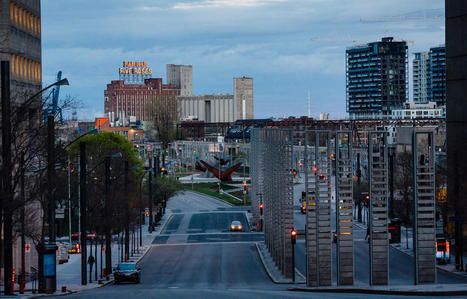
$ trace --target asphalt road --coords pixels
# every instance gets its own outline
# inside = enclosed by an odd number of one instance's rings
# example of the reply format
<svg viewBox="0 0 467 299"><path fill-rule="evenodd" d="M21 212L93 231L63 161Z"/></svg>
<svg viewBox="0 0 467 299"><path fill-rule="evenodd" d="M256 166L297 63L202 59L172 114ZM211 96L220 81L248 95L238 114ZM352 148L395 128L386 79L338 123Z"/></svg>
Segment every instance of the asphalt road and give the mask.
<svg viewBox="0 0 467 299"><path fill-rule="evenodd" d="M167 208L174 214L167 222L160 235L156 237L150 250L139 264L142 270L140 284L107 285L107 286L70 295L73 298L151 298L308 298L341 298L384 297L373 295L328 293L308 293L287 291L291 285L274 284L266 273L255 247L255 241L263 238L262 234L249 231L245 215L241 209L231 207L217 200L191 192L186 192L169 200ZM297 267L304 273L304 261L304 241L299 240L297 246ZM245 232L229 233L228 228L232 220L240 220L245 228ZM360 251L360 246L357 246L356 255ZM398 296L391 296L391 298L405 298ZM362 275L358 279L362 280L366 278ZM364 251L364 242L360 242Z"/></svg>

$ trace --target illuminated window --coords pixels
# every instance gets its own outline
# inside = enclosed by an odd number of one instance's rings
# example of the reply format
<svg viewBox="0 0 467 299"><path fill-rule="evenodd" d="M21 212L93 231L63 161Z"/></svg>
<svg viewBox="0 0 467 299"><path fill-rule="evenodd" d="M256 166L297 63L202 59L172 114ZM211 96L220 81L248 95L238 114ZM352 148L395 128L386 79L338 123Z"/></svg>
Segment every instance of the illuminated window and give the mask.
<svg viewBox="0 0 467 299"><path fill-rule="evenodd" d="M14 5L10 0L10 22L13 23L14 23Z"/></svg>

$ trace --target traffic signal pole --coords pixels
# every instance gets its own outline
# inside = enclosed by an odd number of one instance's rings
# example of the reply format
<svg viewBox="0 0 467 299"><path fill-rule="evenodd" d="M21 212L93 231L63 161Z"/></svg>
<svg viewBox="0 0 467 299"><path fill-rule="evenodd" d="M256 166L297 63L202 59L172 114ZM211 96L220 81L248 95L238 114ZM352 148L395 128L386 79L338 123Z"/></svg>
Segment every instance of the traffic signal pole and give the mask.
<svg viewBox="0 0 467 299"><path fill-rule="evenodd" d="M291 231L291 235L292 253L292 280L294 284L295 282L295 248L297 233L297 231L293 228Z"/></svg>

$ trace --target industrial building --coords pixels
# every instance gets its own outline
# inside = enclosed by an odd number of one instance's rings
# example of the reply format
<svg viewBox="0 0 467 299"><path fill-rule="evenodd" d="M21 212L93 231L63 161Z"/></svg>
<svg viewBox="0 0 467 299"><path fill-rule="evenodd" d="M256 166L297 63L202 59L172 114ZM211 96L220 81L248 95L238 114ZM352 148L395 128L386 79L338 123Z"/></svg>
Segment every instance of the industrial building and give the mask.
<svg viewBox="0 0 467 299"><path fill-rule="evenodd" d="M391 118L391 110L401 108L408 98L408 49L406 41L396 41L391 37L386 37L379 41L370 43L349 48L346 51L346 109L351 119L368 119Z"/></svg>
<svg viewBox="0 0 467 299"><path fill-rule="evenodd" d="M148 104L159 96L167 96L171 95L176 96L180 94L180 90L175 85L163 84L162 78L151 78L149 79L145 79L143 84L127 84L122 80L115 80L108 84L107 88L104 92L104 107L105 115L110 115L111 120L125 118L128 116L132 116L136 117L136 120L147 121L152 121L148 108Z"/></svg>
<svg viewBox="0 0 467 299"><path fill-rule="evenodd" d="M180 96L189 96L193 95L193 71L191 65L184 65L166 64L166 70L167 84L177 86L178 89L180 89Z"/></svg>
<svg viewBox="0 0 467 299"><path fill-rule="evenodd" d="M234 96L229 94L223 95L224 94L217 95L186 96L179 96L178 99L181 120L200 120L208 123L227 122L235 122L235 113Z"/></svg>
<svg viewBox="0 0 467 299"><path fill-rule="evenodd" d="M233 85L234 95L229 94L190 96L178 96L179 102L180 116L181 120L194 120L203 121L207 123L234 122L238 120L253 119L253 78L242 77L233 79Z"/></svg>
<svg viewBox="0 0 467 299"><path fill-rule="evenodd" d="M253 85L253 78L243 76L239 78L234 78L234 88L235 116L235 120L246 119L254 119L254 108Z"/></svg>

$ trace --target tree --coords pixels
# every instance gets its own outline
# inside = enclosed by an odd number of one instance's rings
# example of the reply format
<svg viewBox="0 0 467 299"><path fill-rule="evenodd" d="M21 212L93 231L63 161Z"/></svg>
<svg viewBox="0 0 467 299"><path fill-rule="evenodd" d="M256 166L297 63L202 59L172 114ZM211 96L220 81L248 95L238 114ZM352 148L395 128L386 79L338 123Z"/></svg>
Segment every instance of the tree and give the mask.
<svg viewBox="0 0 467 299"><path fill-rule="evenodd" d="M407 235L408 233L408 227L412 226L413 202L413 183L414 185L413 176L413 157L411 152L404 150L403 152L399 152L396 156L395 177L395 187L401 196L401 200L394 201L394 209L396 216L400 219L402 224L406 227L406 237L408 243Z"/></svg>
<svg viewBox="0 0 467 299"><path fill-rule="evenodd" d="M159 206L159 211L158 215L162 215L165 208L168 200L179 192L183 187L179 180L178 181L175 177L163 175L158 177L153 183L153 194L154 198L153 203Z"/></svg>
<svg viewBox="0 0 467 299"><path fill-rule="evenodd" d="M88 204L88 231L94 231L100 235L105 233L107 246L106 255L110 256L110 248L109 246L112 233L119 233L124 229L126 233L124 237L128 238L129 230L129 226L136 221L140 207L138 205L139 180L142 174L142 163L137 156L133 149L133 144L124 137L118 134L105 132L94 135L88 135L84 137L70 147L69 153L74 163L78 163L79 143L86 142L86 148L88 171L88 180L87 187L89 195L87 199ZM121 153L122 158L110 158L110 194L106 194L106 174L105 165L106 157L110 157L117 153ZM125 178L126 174L124 161L128 161L128 180L125 185Z"/></svg>
<svg viewBox="0 0 467 299"><path fill-rule="evenodd" d="M176 130L175 125L179 118L179 113L178 102L177 98L175 94L163 95L155 95L149 102L148 105L147 110L149 114L149 119L151 119L155 130L156 130L158 138L162 145L163 150L168 149L168 146L171 141L175 140L176 136Z"/></svg>

